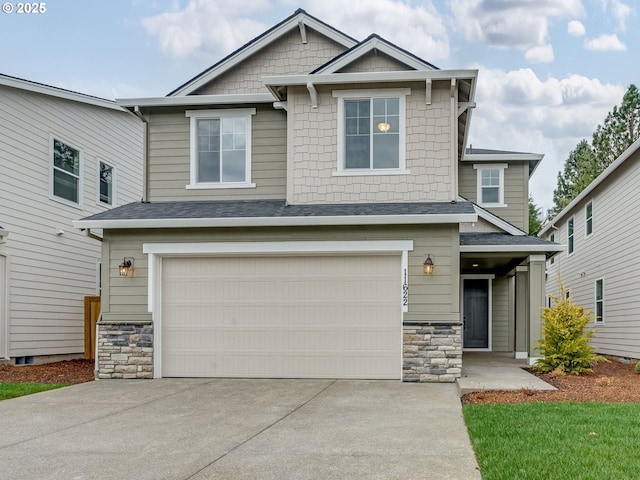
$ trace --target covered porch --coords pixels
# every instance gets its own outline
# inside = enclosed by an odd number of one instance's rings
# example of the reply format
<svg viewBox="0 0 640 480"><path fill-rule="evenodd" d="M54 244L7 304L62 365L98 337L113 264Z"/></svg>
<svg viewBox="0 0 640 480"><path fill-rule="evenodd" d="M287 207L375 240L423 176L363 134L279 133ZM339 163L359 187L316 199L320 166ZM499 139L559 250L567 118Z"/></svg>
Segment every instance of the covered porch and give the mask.
<svg viewBox="0 0 640 480"><path fill-rule="evenodd" d="M532 365L538 358L537 342L542 332L541 313L545 303L545 270L547 258L563 247L535 237L502 233L460 233L460 312L463 329L463 364L467 363L465 355L476 352L500 354Z"/></svg>

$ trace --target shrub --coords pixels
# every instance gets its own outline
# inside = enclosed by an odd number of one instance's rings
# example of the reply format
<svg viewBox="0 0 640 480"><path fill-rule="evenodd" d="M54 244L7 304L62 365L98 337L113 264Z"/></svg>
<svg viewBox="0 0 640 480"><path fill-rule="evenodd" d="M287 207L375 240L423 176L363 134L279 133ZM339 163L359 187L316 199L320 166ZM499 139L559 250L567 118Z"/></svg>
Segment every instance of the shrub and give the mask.
<svg viewBox="0 0 640 480"><path fill-rule="evenodd" d="M541 317L543 321L543 338L538 341L539 349L543 356L534 367L537 371L546 372L560 370L567 373L578 374L592 371L593 364L602 361L606 363L607 359L595 353L595 348L588 343L596 330L585 328L587 324L594 320L591 311L584 311L582 307L573 303L570 298L566 298L566 292L563 285L561 287L560 297L554 297L554 306L544 308Z"/></svg>
<svg viewBox="0 0 640 480"><path fill-rule="evenodd" d="M634 369L636 373L640 374L640 361L638 361L635 366L635 369Z"/></svg>

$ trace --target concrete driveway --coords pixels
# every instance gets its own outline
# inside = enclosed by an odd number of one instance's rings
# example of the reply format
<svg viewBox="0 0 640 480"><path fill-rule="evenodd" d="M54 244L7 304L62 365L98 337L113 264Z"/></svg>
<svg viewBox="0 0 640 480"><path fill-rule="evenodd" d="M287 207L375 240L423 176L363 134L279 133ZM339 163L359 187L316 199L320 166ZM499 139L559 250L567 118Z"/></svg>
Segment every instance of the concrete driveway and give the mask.
<svg viewBox="0 0 640 480"><path fill-rule="evenodd" d="M98 381L0 402L0 477L8 479L246 479L480 479L461 413L455 384L405 384L395 381L188 379L152 380Z"/></svg>

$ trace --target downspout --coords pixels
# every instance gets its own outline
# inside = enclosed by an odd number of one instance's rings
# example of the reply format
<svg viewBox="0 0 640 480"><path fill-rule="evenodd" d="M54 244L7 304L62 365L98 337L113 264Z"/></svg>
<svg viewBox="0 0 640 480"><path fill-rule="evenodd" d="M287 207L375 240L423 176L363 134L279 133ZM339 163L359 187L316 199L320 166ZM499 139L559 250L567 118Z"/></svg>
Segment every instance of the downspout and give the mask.
<svg viewBox="0 0 640 480"><path fill-rule="evenodd" d="M90 228L86 228L88 229L84 229L84 232L87 237L91 238L100 242L104 241L103 240L103 238L99 236L92 233Z"/></svg>
<svg viewBox="0 0 640 480"><path fill-rule="evenodd" d="M142 113L139 106L135 105L133 113L143 122L143 139L144 143L143 150L143 173L142 180L143 184L142 199L141 198L142 203L147 203L149 195L148 194L148 184L149 156L148 154L149 150L149 137L148 120Z"/></svg>
<svg viewBox="0 0 640 480"><path fill-rule="evenodd" d="M452 158L452 178L451 201L456 202L458 195L458 184L459 180L458 175L458 126L457 103L458 98L457 93L458 89L456 79L451 78L450 95L451 140L450 141L451 149L450 154Z"/></svg>

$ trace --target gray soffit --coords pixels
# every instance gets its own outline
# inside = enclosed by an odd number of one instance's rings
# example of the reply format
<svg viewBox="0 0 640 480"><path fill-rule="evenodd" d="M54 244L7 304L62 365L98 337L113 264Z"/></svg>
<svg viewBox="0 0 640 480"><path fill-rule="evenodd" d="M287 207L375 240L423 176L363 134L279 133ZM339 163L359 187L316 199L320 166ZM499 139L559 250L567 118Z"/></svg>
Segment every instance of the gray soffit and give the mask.
<svg viewBox="0 0 640 480"><path fill-rule="evenodd" d="M242 201L192 201L133 203L93 215L73 223L78 228L136 228L218 226L345 224L424 223L455 223L476 220L468 220L477 217L472 202L373 203L343 204L287 205L284 200L244 200Z"/></svg>

